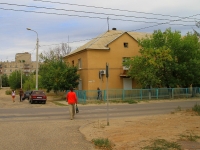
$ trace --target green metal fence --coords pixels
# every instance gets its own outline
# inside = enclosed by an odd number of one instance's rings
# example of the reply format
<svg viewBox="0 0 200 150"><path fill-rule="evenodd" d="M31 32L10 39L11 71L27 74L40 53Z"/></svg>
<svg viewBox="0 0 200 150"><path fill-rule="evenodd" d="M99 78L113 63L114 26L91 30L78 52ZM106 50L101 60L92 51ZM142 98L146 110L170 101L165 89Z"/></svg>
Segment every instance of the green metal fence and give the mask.
<svg viewBox="0 0 200 150"><path fill-rule="evenodd" d="M108 100L142 100L161 99L169 99L182 98L186 98L191 97L193 93L197 94L200 93L200 88L196 87L197 88L162 88L144 89L133 89L129 90L119 89L109 89L108 91L106 90L101 90L102 96L102 100L106 101L108 96ZM84 103L87 101L92 101L97 100L97 96L98 96L97 90L75 90L76 93L78 97L78 101Z"/></svg>

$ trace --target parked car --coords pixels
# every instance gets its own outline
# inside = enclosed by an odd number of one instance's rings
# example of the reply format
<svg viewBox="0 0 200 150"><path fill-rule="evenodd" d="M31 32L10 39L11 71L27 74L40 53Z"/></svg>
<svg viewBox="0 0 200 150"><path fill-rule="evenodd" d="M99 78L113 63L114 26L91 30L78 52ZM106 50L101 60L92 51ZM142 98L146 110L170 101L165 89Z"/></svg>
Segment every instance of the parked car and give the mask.
<svg viewBox="0 0 200 150"><path fill-rule="evenodd" d="M29 97L29 101L32 105L34 102L43 102L45 104L47 100L47 97L44 91L40 90L34 90L32 91L31 92L31 93Z"/></svg>
<svg viewBox="0 0 200 150"><path fill-rule="evenodd" d="M22 99L23 100L28 99L29 101L29 98L31 91L26 91L25 90L24 95Z"/></svg>

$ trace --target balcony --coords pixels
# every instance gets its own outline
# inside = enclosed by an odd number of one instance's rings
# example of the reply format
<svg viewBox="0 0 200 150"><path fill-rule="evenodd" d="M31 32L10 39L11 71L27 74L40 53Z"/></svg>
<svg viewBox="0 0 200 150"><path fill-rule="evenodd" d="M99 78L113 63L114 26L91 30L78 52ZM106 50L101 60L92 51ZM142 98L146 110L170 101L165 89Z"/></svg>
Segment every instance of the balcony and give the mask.
<svg viewBox="0 0 200 150"><path fill-rule="evenodd" d="M24 73L29 73L31 71L28 69L24 69Z"/></svg>
<svg viewBox="0 0 200 150"><path fill-rule="evenodd" d="M123 66L123 70L129 70L130 67Z"/></svg>

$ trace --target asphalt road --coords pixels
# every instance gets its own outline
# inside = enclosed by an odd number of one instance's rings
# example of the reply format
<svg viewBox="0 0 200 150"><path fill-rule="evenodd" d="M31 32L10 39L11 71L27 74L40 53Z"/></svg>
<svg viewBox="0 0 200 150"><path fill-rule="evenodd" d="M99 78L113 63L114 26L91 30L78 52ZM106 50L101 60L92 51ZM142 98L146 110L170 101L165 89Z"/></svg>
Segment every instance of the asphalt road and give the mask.
<svg viewBox="0 0 200 150"><path fill-rule="evenodd" d="M158 102L154 103L132 104L118 104L116 105L112 104L107 106L106 104L96 105L97 106L78 105L79 107L79 113L77 114L75 119L78 120L100 119L107 118L107 116L110 118L131 117L150 115L163 114L172 113L170 112L174 111L179 108L184 109L192 108L196 103L200 104L200 100L187 100L181 101L176 101ZM20 121L31 120L64 120L69 119L69 114L67 106L63 106L61 107L39 108L16 108L8 109L10 108L0 109L0 121L12 121L16 120ZM37 104L32 104L35 105L39 105Z"/></svg>
<svg viewBox="0 0 200 150"><path fill-rule="evenodd" d="M0 108L0 141L1 149L6 150L70 150L95 150L94 145L86 140L83 134L79 131L80 127L83 127L89 123L91 123L100 119L106 120L108 111L108 118L132 117L152 115L161 114L165 114L170 113L178 108L184 109L191 108L197 103L199 104L200 102L199 100L189 100L185 101L180 101L160 102L154 103L132 104L127 104L109 105L109 110L107 105L99 105L93 106L83 105L79 105L79 113L76 115L74 120L69 120L69 114L67 106L54 106L50 107L46 105L41 108L35 106L41 106L41 104L34 104L32 105L27 102L22 103L18 102L17 105L20 105L20 108Z"/></svg>

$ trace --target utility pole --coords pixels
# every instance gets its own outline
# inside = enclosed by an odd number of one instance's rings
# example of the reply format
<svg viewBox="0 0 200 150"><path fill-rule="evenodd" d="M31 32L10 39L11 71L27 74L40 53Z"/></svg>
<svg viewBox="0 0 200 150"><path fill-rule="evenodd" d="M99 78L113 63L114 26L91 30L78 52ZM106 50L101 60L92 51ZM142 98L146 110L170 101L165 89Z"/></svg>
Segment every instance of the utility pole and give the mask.
<svg viewBox="0 0 200 150"><path fill-rule="evenodd" d="M106 89L107 93L106 91L107 99L107 126L109 126L109 108L108 95L108 83L109 71L109 67L107 63L106 64L106 76L107 80Z"/></svg>
<svg viewBox="0 0 200 150"><path fill-rule="evenodd" d="M0 78L1 76L1 89L2 87L2 72Z"/></svg>
<svg viewBox="0 0 200 150"><path fill-rule="evenodd" d="M36 90L38 90L38 56L39 42L38 33L36 31L29 28L26 29L34 32L35 32L37 36L37 40L36 47L37 45L36 56Z"/></svg>
<svg viewBox="0 0 200 150"><path fill-rule="evenodd" d="M109 31L109 17L107 17L107 21L108 27L108 33Z"/></svg>

